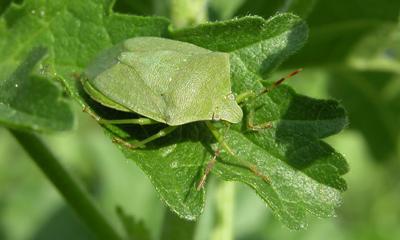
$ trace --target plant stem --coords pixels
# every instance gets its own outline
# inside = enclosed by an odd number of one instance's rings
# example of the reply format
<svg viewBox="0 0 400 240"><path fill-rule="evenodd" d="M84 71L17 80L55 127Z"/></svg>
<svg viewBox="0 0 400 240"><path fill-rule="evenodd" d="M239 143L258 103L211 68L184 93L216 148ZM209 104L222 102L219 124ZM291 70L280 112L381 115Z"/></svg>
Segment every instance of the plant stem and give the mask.
<svg viewBox="0 0 400 240"><path fill-rule="evenodd" d="M13 135L42 171L58 190L71 207L73 208L81 220L91 229L98 239L122 239L107 221L103 215L100 212L86 191L84 191L78 183L66 170L38 137L31 133L23 132L9 129Z"/></svg>
<svg viewBox="0 0 400 240"><path fill-rule="evenodd" d="M234 183L226 181L219 181L217 186L216 193L215 221L213 229L211 235L211 240L218 240L222 239L227 240L233 239L233 219L234 197Z"/></svg>

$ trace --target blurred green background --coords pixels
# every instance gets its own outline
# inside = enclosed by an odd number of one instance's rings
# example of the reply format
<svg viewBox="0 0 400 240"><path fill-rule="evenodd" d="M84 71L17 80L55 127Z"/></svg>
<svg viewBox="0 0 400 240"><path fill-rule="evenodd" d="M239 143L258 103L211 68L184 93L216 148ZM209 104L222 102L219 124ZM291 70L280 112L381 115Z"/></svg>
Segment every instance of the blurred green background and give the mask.
<svg viewBox="0 0 400 240"><path fill-rule="evenodd" d="M341 134L325 140L345 155L350 165L350 171L345 177L348 183L348 189L344 194L343 204L337 211L337 217L330 219L311 218L309 229L302 231L292 231L287 229L272 216L270 211L255 193L241 184L236 184L236 197L234 217L235 239L375 239L400 239L400 157L399 145L400 123L400 51L399 0L339 0L335 1L317 0L209 0L206 9L206 17L212 20L221 20L243 15L260 15L267 18L277 12L291 11L306 19L311 29L308 44L274 73L270 79L277 79L292 70L302 67L306 70L288 82L297 91L305 95L320 98L333 98L342 102L348 112L350 124ZM110 143L99 126L71 102L77 113L78 125L74 131L42 137L63 164L89 188L111 221L116 222L115 206L122 206L126 212L143 221L151 230L152 237L159 237L164 214L164 208L150 182L134 163L125 159L117 148ZM78 219L56 191L5 129L0 129L0 239L93 239L92 235ZM168 15L168 9L164 0L141 1L137 0L119 0L114 7L114 11L142 15ZM205 212L200 219L196 234L198 240L208 239L212 223L213 193L211 185ZM4 0L0 2L0 13L6 8L10 1ZM218 180L212 179L212 184Z"/></svg>

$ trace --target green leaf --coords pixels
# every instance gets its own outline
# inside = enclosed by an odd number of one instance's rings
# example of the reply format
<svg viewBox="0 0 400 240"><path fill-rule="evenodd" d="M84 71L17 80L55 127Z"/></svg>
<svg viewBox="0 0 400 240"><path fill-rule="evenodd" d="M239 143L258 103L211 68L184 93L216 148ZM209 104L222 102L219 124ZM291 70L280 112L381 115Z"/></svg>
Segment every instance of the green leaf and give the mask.
<svg viewBox="0 0 400 240"><path fill-rule="evenodd" d="M1 1L0 2L0 14L2 14L9 5L10 4L12 0L3 0Z"/></svg>
<svg viewBox="0 0 400 240"><path fill-rule="evenodd" d="M67 86L71 94L77 93L72 88L76 86L76 81L72 76L83 69L97 52L122 40L127 36L146 35L158 35L166 30L167 21L160 18L153 18L137 17L109 13L111 7L107 1L102 2L90 1L83 3L76 1L54 1L47 3L43 1L25 1L23 5L11 4L0 20L0 54L2 58L0 62L0 81L5 81L12 78L13 72L17 71L18 64L24 60L33 48L40 46L48 47L48 55L42 64L42 68L38 68L36 72L44 78L62 78L71 80ZM72 122L72 117L70 112L62 113L66 109L66 105L54 105L59 101L55 98L46 102L47 108L43 104L44 99L36 97L34 104L31 99L35 97L32 93L30 99L18 102L18 108L31 114L37 112L38 117L49 116L49 124L41 122L37 119L29 123L17 116L10 120L13 115L11 108L3 114L10 127L19 124L31 124L30 129L46 130L48 124L47 130L58 130L71 128ZM31 80L39 83L25 91L41 88L45 90L52 86L46 86L43 79ZM54 96L55 89L48 92L49 96ZM54 126L60 119L66 123L59 123L59 126Z"/></svg>
<svg viewBox="0 0 400 240"><path fill-rule="evenodd" d="M260 16L267 18L273 16L277 11L283 7L284 1L264 0L244 0L242 4L235 14L229 17L238 16L246 16L244 15L252 14Z"/></svg>
<svg viewBox="0 0 400 240"><path fill-rule="evenodd" d="M315 6L315 4L320 0L294 0L290 1L286 1L284 6L282 10L284 11L293 13L303 18L304 19L312 12Z"/></svg>
<svg viewBox="0 0 400 240"><path fill-rule="evenodd" d="M160 196L162 201L168 205L175 213L184 218L190 220L196 219L203 211L205 198L204 191L197 191L196 186L205 162L210 158L210 154L199 141L200 133L200 129L194 124L189 124L183 126L174 133L153 144L146 145L147 150L132 150L119 146L127 158L134 160L138 165L149 177ZM147 136L136 126L133 131L123 131L114 128L109 129L112 133L111 137L115 136L128 138L139 139ZM153 134L154 130L147 135ZM142 137L137 133L141 133Z"/></svg>
<svg viewBox="0 0 400 240"><path fill-rule="evenodd" d="M288 12L293 13L303 18L306 18L313 8L315 4L319 0L296 0L286 1L264 0L244 0L241 6L237 9L236 13L233 14L229 17L233 17L234 15L239 16L250 14L253 14L265 17L269 17L273 15L277 12Z"/></svg>
<svg viewBox="0 0 400 240"><path fill-rule="evenodd" d="M330 93L343 101L349 111L349 117L352 121L350 127L359 130L364 136L370 151L377 161L387 161L395 159L397 154L398 137L400 133L398 126L398 122L400 114L400 88L398 75L391 72L375 71L358 71L348 68L336 69L330 73L331 82L336 84L330 84ZM365 111L365 106L368 106L368 111Z"/></svg>
<svg viewBox="0 0 400 240"><path fill-rule="evenodd" d="M400 133L398 126L398 121L400 113L400 106L399 102L400 94L399 76L400 70L400 26L398 23L396 27L388 25L372 31L367 35L357 44L349 58L348 65L340 68L333 68L329 73L330 82L329 89L329 93L336 98L341 99L349 110L349 117L352 119L350 127L359 131L362 133L375 160L381 162L396 159L397 151L398 137ZM368 111L364 111L364 106L369 106Z"/></svg>
<svg viewBox="0 0 400 240"><path fill-rule="evenodd" d="M162 227L161 232L161 240L181 240L194 239L195 232L196 228L196 222L186 220L178 217L178 216L167 209L166 209L165 213Z"/></svg>
<svg viewBox="0 0 400 240"><path fill-rule="evenodd" d="M318 139L338 132L346 125L345 111L333 101L320 101L296 95L292 90L282 87L257 100L258 107L255 116L256 121L271 121L276 128L264 133L248 133L237 127L237 132L242 132L235 141L243 141L243 138L253 138L253 144L257 145L266 156L261 160L248 157L243 159L250 163L256 161L259 168L264 170L270 156L274 156L276 165L267 165L272 168L265 175L276 172L277 191L269 197L271 186L262 181L250 171L245 169L233 178L238 169L223 157L216 167L217 173L225 179L242 181L253 187L272 208L274 212L287 226L297 229L306 226L306 213L310 212L318 216L325 217L334 215L333 209L340 204L339 193L347 187L341 176L347 171L347 165L342 156ZM266 21L258 17L250 17L218 23L203 24L197 27L172 32L171 35L174 39L187 41L210 49L231 52L231 77L234 92L239 93L249 90L259 90L267 83L261 78L277 67L282 61L301 47L307 38L307 29L303 21L291 14L280 14ZM201 122L182 126L175 134L148 145L146 150L135 150L123 149L126 156L134 160L149 176L162 198L178 215L190 219L196 218L202 212L204 201L204 193L195 189L200 177L213 153L209 147L210 135ZM147 128L147 134L137 127L132 127L132 132L120 127L108 126L111 135L131 139L140 139L158 130L160 128ZM291 178L278 178L283 169ZM307 188L302 188L296 181L306 184ZM281 196L282 192L287 194L292 191L295 193L287 196ZM289 201L295 202L290 206L282 204ZM326 194L333 197L327 199ZM255 178L259 184L254 184ZM302 200L297 200L300 195ZM233 145L234 150L237 145Z"/></svg>
<svg viewBox="0 0 400 240"><path fill-rule="evenodd" d="M137 15L141 15L145 16L148 15L152 15L154 12L155 4L155 0L142 1L140 0L118 0L113 7L114 12L127 13Z"/></svg>
<svg viewBox="0 0 400 240"><path fill-rule="evenodd" d="M362 40L364 36L381 28L397 24L400 8L400 1L394 0L390 0L376 1L372 0L362 1L351 1L341 0L339 1L318 1L314 6L313 10L307 18L307 22L310 27L310 37L308 42L304 49L289 62L291 66L301 62L303 66L311 65L332 64L341 64L349 55L358 42Z"/></svg>
<svg viewBox="0 0 400 240"><path fill-rule="evenodd" d="M235 13L232 13L229 17L246 15L250 14L257 15L267 18L278 12L291 12L300 16L306 20L310 28L310 33L309 40L306 46L284 66L291 67L296 66L299 62L303 66L311 65L332 64L342 63L352 51L354 46L367 34L372 32L382 27L393 26L398 19L400 7L400 2L396 0L389 0L377 1L373 0L361 1L348 1L344 0L334 1L311 0L278 1L268 0L246 0Z"/></svg>
<svg viewBox="0 0 400 240"><path fill-rule="evenodd" d="M279 65L290 55L294 53L303 46L307 38L308 30L306 24L299 18L292 14L278 14L267 21L260 17L246 17L222 22L203 24L197 27L180 30L171 33L171 37L177 40L184 41L216 51L231 52L231 60L233 76L233 84L237 84L235 77L245 71L253 73L255 78L259 78L258 74L265 76ZM242 76L239 76L237 82L244 82Z"/></svg>
<svg viewBox="0 0 400 240"><path fill-rule="evenodd" d="M72 112L65 100L60 95L60 89L46 79L40 76L29 76L37 64L46 54L46 49L41 47L33 49L13 73L5 79L0 81L0 123L5 126L13 128L40 131L54 131L67 130L72 128L74 120ZM4 63L0 68L3 69Z"/></svg>
<svg viewBox="0 0 400 240"><path fill-rule="evenodd" d="M12 44L12 39L26 39L30 39L30 44L25 45L17 51L13 51L15 55L23 57L26 50L34 46L45 44L51 49L52 55L47 63L57 76L62 79L68 91L83 107L91 100L82 98L80 85L74 76L77 73L82 72L98 52L111 46L124 39L139 36L159 36L166 32L169 22L163 18L155 17L141 17L118 14L110 12L110 5L93 1L69 1L60 6L61 2L52 1L45 4L34 1L26 1L23 7L13 5L4 18L7 26L15 25L7 32L9 36L8 44ZM144 151L142 155L137 151L125 151L125 155L134 161L146 172L160 194L162 200L176 212L188 219L193 219L201 213L204 203L204 191L196 192L195 187L198 172L202 168L203 158L207 154L200 143L189 143L180 145L175 152L173 146L151 151ZM10 46L2 48L2 55L5 59L13 53L7 52ZM176 162L177 156L182 156L177 159L183 159L182 165ZM40 11L45 12L44 16L49 21L44 21ZM107 112L107 118L112 117L113 112ZM193 157L186 153L194 152ZM127 132L120 132L126 136Z"/></svg>
<svg viewBox="0 0 400 240"><path fill-rule="evenodd" d="M140 221L136 220L133 216L129 215L126 214L121 207L117 207L116 210L118 216L124 228L127 235L126 239L133 240L149 240L151 239L149 230L146 227L142 221Z"/></svg>
<svg viewBox="0 0 400 240"><path fill-rule="evenodd" d="M215 169L218 175L224 179L244 182L256 190L272 209L275 215L290 228L298 229L306 226L306 214L310 213L320 217L334 216L334 208L340 204L340 192L346 190L346 182L340 177L348 171L348 166L343 156L336 152L329 145L317 139L337 133L345 126L347 122L343 108L334 101L317 100L298 95L288 88L280 87L269 94L257 100L255 118L256 123L270 122L273 126L271 128L256 132L252 131L243 131L244 126L237 126L231 131L225 134L225 141L236 154L232 156L226 153L221 155L222 161L217 162ZM265 182L251 171L243 167L242 162L254 164L260 173L270 179L271 185Z"/></svg>
<svg viewBox="0 0 400 240"><path fill-rule="evenodd" d="M242 181L254 188L257 192L271 207L276 215L288 226L292 228L301 228L305 226L305 214L310 212L318 216L325 217L334 215L333 209L340 204L339 193L347 188L345 182L340 176L347 172L348 167L343 157L318 139L337 133L347 124L344 110L334 101L321 101L297 95L290 89L281 87L257 100L255 119L258 123L269 122L273 123L273 129L255 133L243 131L244 126L236 129L240 134L233 135L231 140L227 135L227 142L232 141L231 148L244 154L239 158L243 161L253 163L267 176L272 178L275 173L277 186L269 186L253 173L241 167L234 167L236 163L227 155L222 158L223 162L216 165L217 173L225 179L230 180ZM235 27L233 22L216 23L206 24L194 29L186 29L178 31L171 35L176 39L183 40L216 50L225 51L231 51L231 78L233 82L233 88L236 93L263 88L266 82L262 78L279 65L282 61L301 47L307 37L307 28L300 19L290 14L281 14L272 18L266 23L258 23L259 31L254 31L251 26L257 29L255 22L262 22L262 18L248 17L236 20L239 27ZM284 179L278 176L284 172L290 177ZM255 40L261 35L268 36L262 41ZM327 198L321 194L320 190L333 197ZM208 34L201 36L199 28ZM245 156L257 151L259 155ZM301 182L305 188L301 189L297 181ZM252 33L252 36L246 36L246 30ZM272 164L270 159L275 159L276 165ZM225 37L228 33L234 37ZM247 111L255 106L248 106ZM291 207L288 202L294 203ZM242 41L240 36L245 36Z"/></svg>
<svg viewBox="0 0 400 240"><path fill-rule="evenodd" d="M348 59L347 64L356 70L369 71L385 72L400 73L400 22L395 25L385 25L374 31L372 31L361 39L354 48Z"/></svg>
<svg viewBox="0 0 400 240"><path fill-rule="evenodd" d="M208 10L209 18L212 20L226 20L232 17L237 10L243 3L246 0L209 0L208 3Z"/></svg>
<svg viewBox="0 0 400 240"><path fill-rule="evenodd" d="M128 36L159 35L167 29L168 21L162 18L141 17L110 13L111 4L107 1L86 1L82 3L78 1L53 1L48 3L44 1L34 1L26 0L22 6L12 4L1 20L0 29L4 34L0 41L0 53L4 62L4 70L0 74L0 79L7 78L16 67L11 63L13 59L21 61L32 48L39 45L49 46L49 56L44 63L50 66L46 71L48 76L55 75L71 80L69 86L73 86L76 81L71 75L80 71L86 66L96 53L124 39Z"/></svg>
<svg viewBox="0 0 400 240"><path fill-rule="evenodd" d="M344 159L338 154L333 152L331 148L321 143L311 141L307 139L291 135L291 140L306 144L301 146L291 146L287 141L285 145L281 143L275 133L265 133L253 139L239 132L229 131L225 136L225 141L235 152L234 156L227 153L222 153L222 161L217 163L215 170L219 176L226 180L231 180L243 182L255 189L260 196L271 208L276 216L290 228L297 229L306 227L306 214L310 213L319 217L330 217L335 215L333 210L341 203L340 191L334 188L344 184L343 179L336 178L342 173L346 172ZM240 165L243 160L256 165L258 169L263 175L268 177L271 183L267 184L264 180ZM319 176L326 172L336 172L336 174L330 173L330 176ZM276 144L275 149L268 145ZM294 161L293 164L287 161ZM335 186L331 187L327 183Z"/></svg>
<svg viewBox="0 0 400 240"><path fill-rule="evenodd" d="M23 59L30 48L44 44L49 47L49 55L45 63L49 65L49 74L62 79L68 91L82 106L89 105L97 114L108 119L135 117L135 114L122 113L99 105L82 92L81 86L75 78L101 50L108 48L123 40L137 36L162 36L193 43L211 50L229 52L233 90L237 94L247 90L257 91L270 84L264 78L288 57L302 47L307 37L307 27L302 20L291 14L280 14L268 20L257 17L247 17L219 23L210 23L174 32L167 32L169 23L166 19L155 17L141 17L112 13L110 1L26 1L22 7L14 5L8 10L0 27L0 31L7 29L7 41L0 40L1 54L7 59ZM345 183L340 177L348 168L343 158L319 139L338 132L344 127L346 120L344 110L333 101L320 101L299 96L287 87L282 86L258 98L256 102L243 106L246 113L254 108L256 123L271 121L273 128L258 132L249 132L244 127L246 123L234 126L227 134L227 141L236 149L252 150L256 153L263 155L260 159L251 158L253 152L240 152L246 162L253 163L274 181L270 185L262 181L249 170L232 165L230 156L223 155L214 169L223 178L241 181L253 187L271 207L279 218L291 228L300 228L305 225L305 213L309 212L319 216L333 216L333 208L339 204L339 190L345 189ZM119 145L126 157L135 161L148 176L165 204L180 216L189 219L197 219L204 207L204 190L197 191L196 187L209 160L213 156L211 135L202 122L180 126L173 134L146 145L145 149L131 150ZM108 135L134 141L145 138L163 127L158 125L149 127L104 125ZM23 47L17 48L17 42L28 41ZM240 143L250 144L243 147ZM290 201L294 204L282 204Z"/></svg>

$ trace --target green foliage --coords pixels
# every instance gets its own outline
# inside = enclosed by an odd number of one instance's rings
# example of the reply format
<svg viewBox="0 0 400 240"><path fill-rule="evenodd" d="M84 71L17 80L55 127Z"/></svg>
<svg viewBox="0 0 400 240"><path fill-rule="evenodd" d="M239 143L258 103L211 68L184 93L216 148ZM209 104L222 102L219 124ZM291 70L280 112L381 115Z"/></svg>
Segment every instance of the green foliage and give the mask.
<svg viewBox="0 0 400 240"><path fill-rule="evenodd" d="M270 194L274 190L264 182L253 183L254 179L261 179L244 168L236 179L231 175L239 170L229 160L221 159L221 168L217 167L220 176L244 182L253 187L270 205L275 206L276 214L290 227L297 228L305 226L306 210L320 216L333 216L333 208L339 204L338 189L345 190L345 183L339 176L347 171L347 166L342 157L316 139L341 131L346 122L344 112L335 102L323 102L298 96L287 89L273 92L277 97L266 96L258 100L259 109L256 113L256 119L260 122L268 120L276 122L276 129L254 135L259 136L270 135L268 141L257 140L263 143L262 148L271 148L264 151L273 156L278 152L282 152L276 166L270 166L277 170L285 166L291 161L298 164L300 158L304 158L304 164L299 164L299 170L307 166L306 174L277 180L281 185L276 186L278 193ZM304 23L293 15L280 15L267 21L251 17L221 23L201 25L197 27L172 32L172 37L214 50L231 52L231 56L233 89L235 93L262 88L262 75L266 75L288 56L301 47L306 38ZM123 149L126 156L134 160L150 177L163 200L176 212L183 217L190 219L196 218L201 212L204 201L203 192L195 190L200 174L213 153L208 147L207 131L201 123L184 126L177 133L148 146L148 150L135 150ZM298 202L299 195L291 194L285 199L288 192L296 192L297 181L309 181L309 188L326 193L315 195L317 191L311 191L303 196L302 202L309 201L313 204L294 204L298 207L301 206L304 210L289 206L281 202ZM120 127L108 126L113 136L135 140L140 139L140 128L135 128L135 134ZM317 149L306 158L298 153L310 152L303 149L304 141ZM246 156L245 161L254 162L261 170L263 165L270 161L268 157L264 161ZM286 152L297 152L289 161ZM296 168L292 166L285 169L296 172ZM292 103L292 100L301 100L305 103ZM265 171L265 175L270 176L271 172ZM103 116L110 117L110 112ZM320 199L325 195L330 197ZM283 119L287 115L287 122ZM324 175L318 173L326 171ZM240 134L236 141L241 139ZM306 180L301 180L305 176Z"/></svg>
<svg viewBox="0 0 400 240"><path fill-rule="evenodd" d="M68 92L83 106L89 105L96 113L108 119L134 116L105 108L83 94L80 84L74 76L82 72L98 53L126 39L139 36L157 36L191 43L213 51L228 52L230 57L232 89L236 95L248 90L258 91L271 85L267 78L280 64L304 45L308 34L306 23L293 14L279 14L266 20L260 17L245 17L222 22L208 23L193 27L174 31L169 29L169 20L159 17L142 17L113 13L111 1L40 1L26 0L23 5L12 5L4 14L0 22L0 53L4 61L1 66L0 81L7 82L21 68L17 64L28 58L32 49L39 46L48 47L48 56L42 63L46 68L46 77L55 76L62 81ZM340 203L340 192L347 188L342 176L348 168L344 158L320 139L339 132L347 123L345 112L337 102L317 100L298 95L288 87L282 86L244 106L245 118L241 124L235 125L223 136L236 154L234 157L223 151L213 171L223 179L242 182L252 187L271 208L276 216L290 228L298 229L306 226L306 213L321 217L334 216L334 210ZM149 178L165 204L181 217L192 220L197 218L203 210L205 201L204 190L197 191L196 186L203 172L217 145L202 122L182 125L174 134L148 145L146 149L132 150L119 146L126 157L136 162ZM119 126L107 124L103 126L110 137L118 137L135 141L159 130L160 125L143 128L135 126ZM254 132L246 130L246 120L250 110L255 110L255 123L272 122L272 128ZM240 166L243 161L254 164L262 174L271 179L269 184L249 170ZM37 103L33 101L24 103L32 107ZM38 60L29 62L35 66Z"/></svg>
<svg viewBox="0 0 400 240"><path fill-rule="evenodd" d="M330 89L331 93L343 100L349 111L349 116L352 120L351 127L359 130L363 133L369 144L372 153L378 161L386 161L395 158L396 154L395 150L400 129L397 128L400 107L398 103L400 96L399 92L400 88L396 86L398 79L394 73L382 71L356 71L349 69L338 69L330 74L331 80L335 79L337 84L331 84ZM365 111L365 106L368 106L368 111Z"/></svg>
<svg viewBox="0 0 400 240"><path fill-rule="evenodd" d="M3 11L7 8L11 1L12 0L4 0L0 2L0 14L4 12Z"/></svg>
<svg viewBox="0 0 400 240"><path fill-rule="evenodd" d="M264 160L264 164L271 162L271 158L280 158L279 165L267 167L272 171L286 166L286 162L293 162L292 166L287 169L289 174L307 166L306 172L313 173L309 175L310 188L317 188L322 186L314 183L315 179L319 182L341 190L345 190L345 182L339 177L347 171L347 165L342 157L334 152L317 139L336 133L342 129L346 123L344 111L333 101L319 101L295 95L291 90L278 89L269 96L260 97L257 102L256 120L260 123L267 121L273 122L276 128L259 133L245 132L245 136L237 137L236 141L242 141L246 138L253 138L256 145L264 148L262 156L270 156ZM262 88L262 76L267 74L272 70L286 57L301 47L306 38L306 29L301 21L291 15L278 15L265 23L262 19L250 17L224 23L206 24L195 28L176 31L172 36L177 39L186 41L215 50L231 52L233 90L238 93ZM242 181L253 187L270 206L282 206L275 209L277 215L291 227L301 227L304 223L304 216L306 212L293 207L293 212L289 211L290 207L283 202L296 202L297 207L302 205L308 211L313 212L306 204L298 204L301 198L295 194L296 182L302 180L294 178L280 179L277 183L285 182L284 186L266 187L259 178L255 177L259 181L254 182L254 175L250 173L231 176L232 172L239 170L228 163L233 162L226 159L224 171L218 171L219 175L225 178ZM339 204L337 193L334 189L326 188L332 197L328 200L313 201L314 209L324 209L328 212L314 211L316 215L324 216L332 214L333 206ZM262 169L258 161L263 162L259 156L246 157L246 161L253 162ZM289 188L289 199L285 199L286 195L278 192ZM248 142L249 149L243 152L249 153L254 151ZM306 199L311 199L314 192L310 191ZM272 173L266 170L265 175L269 177ZM324 169L325 177L318 173ZM237 30L238 34L227 34ZM201 36L202 31L208 33ZM236 130L241 131L244 126ZM306 151L303 146L308 146ZM307 151L309 156L304 156Z"/></svg>
<svg viewBox="0 0 400 240"><path fill-rule="evenodd" d="M113 6L113 10L117 12L123 13L127 13L137 15L144 15L142 16L150 15L154 13L154 5L155 0L142 1L140 0L119 0L121 1L116 1L115 5Z"/></svg>
<svg viewBox="0 0 400 240"><path fill-rule="evenodd" d="M277 12L292 12L300 16L306 20L310 28L310 34L309 39L305 47L295 56L290 59L285 66L296 67L300 63L304 66L314 66L324 64L337 64L344 60L357 44L361 40L368 34L383 27L392 26L398 21L400 2L395 0L374 1L376 0L360 1L356 0L350 1L344 0L334 1L312 0L279 1L269 0L256 0L246 1L234 0L236 8L228 14L224 13L227 8L217 8L217 15L226 16L218 18L222 19L251 14L262 16L266 18L272 16ZM215 4L224 0L211 0Z"/></svg>
<svg viewBox="0 0 400 240"><path fill-rule="evenodd" d="M186 221L178 216L172 212L168 210L167 210L164 215L163 223L161 231L161 240L180 240L193 239L194 233L196 228L195 222L191 221Z"/></svg>
<svg viewBox="0 0 400 240"><path fill-rule="evenodd" d="M72 112L69 108L68 104L61 98L59 88L41 76L29 76L33 69L46 53L46 49L39 47L32 50L14 72L10 74L7 78L0 82L0 123L6 126L13 128L40 131L48 131L67 130L71 128L73 124L73 117ZM6 71L9 66L7 66L10 61L5 60L0 66L1 70ZM13 66L17 66L14 62Z"/></svg>
<svg viewBox="0 0 400 240"><path fill-rule="evenodd" d="M306 19L311 29L309 41L303 50L296 56L290 60L290 66L296 65L297 62L301 62L305 65L319 65L324 64L328 65L341 63L345 60L356 45L360 41L369 33L386 26L390 25L394 26L398 20L400 4L397 0L376 1L372 0L364 1L348 1L342 0L340 1L318 1L314 6L313 10ZM345 4L345 8L341 7Z"/></svg>
<svg viewBox="0 0 400 240"><path fill-rule="evenodd" d="M292 11L305 17L310 29L309 40L304 48L295 56L285 63L285 67L290 68L296 67L300 62L302 66L318 68L324 67L328 75L329 82L327 87L329 95L337 99L341 99L348 110L351 121L351 128L361 131L366 140L371 152L377 161L386 161L392 159L398 154L396 149L398 132L397 125L399 113L398 106L399 90L397 86L399 69L400 44L399 29L399 16L400 2L395 0L375 1L324 1L320 0L301 5L312 10L306 15L302 15L299 10L293 8L293 3L306 1L292 1L292 7L286 8L282 5L276 6L268 1L261 1L270 8L261 8L249 1L242 5L240 9L231 15L240 15L244 10L267 17L273 12L279 10ZM362 106L369 105L368 113Z"/></svg>
<svg viewBox="0 0 400 240"><path fill-rule="evenodd" d="M126 239L130 239L134 240L136 239L145 240L149 240L151 239L149 231L144 225L145 224L141 221L137 221L133 216L128 215L124 212L122 208L118 207L117 207L116 211L119 218L125 230L127 237Z"/></svg>

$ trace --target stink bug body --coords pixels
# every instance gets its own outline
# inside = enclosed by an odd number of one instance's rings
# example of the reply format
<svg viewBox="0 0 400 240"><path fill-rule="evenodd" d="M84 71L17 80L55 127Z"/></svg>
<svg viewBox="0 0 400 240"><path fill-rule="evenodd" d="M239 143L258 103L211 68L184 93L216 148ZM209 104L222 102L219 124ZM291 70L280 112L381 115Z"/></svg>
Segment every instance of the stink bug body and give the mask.
<svg viewBox="0 0 400 240"><path fill-rule="evenodd" d="M87 78L83 83L85 91L98 102L106 106L123 111L134 112L158 122L167 124L171 126L176 126L191 122L209 120L223 120L233 123L239 123L242 118L242 111L236 102L231 90L229 60L229 54L225 53L215 52L187 43L155 37L139 37L126 40L120 44L110 49L92 63L87 69L85 74Z"/></svg>

